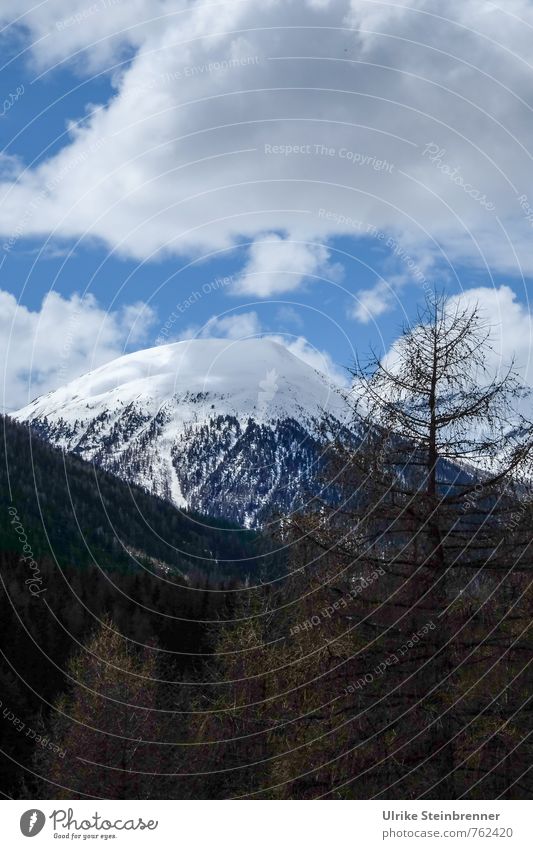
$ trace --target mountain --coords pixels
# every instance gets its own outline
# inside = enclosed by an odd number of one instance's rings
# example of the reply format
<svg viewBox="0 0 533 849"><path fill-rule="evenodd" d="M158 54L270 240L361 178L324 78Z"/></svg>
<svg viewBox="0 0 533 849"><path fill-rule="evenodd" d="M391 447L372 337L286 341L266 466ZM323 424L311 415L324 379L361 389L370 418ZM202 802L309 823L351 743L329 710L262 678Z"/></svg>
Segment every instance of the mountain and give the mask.
<svg viewBox="0 0 533 849"><path fill-rule="evenodd" d="M28 427L2 417L2 461L0 465L0 550L20 554L23 540L27 542L36 561L45 558L64 566L122 571L140 575L154 574L181 585L195 575L204 580L219 580L225 578L245 579L252 574L256 577L272 572L273 564L265 541L255 532L241 529L222 520L210 519L178 510L171 504L75 456L67 454L43 441Z"/></svg>
<svg viewBox="0 0 533 849"><path fill-rule="evenodd" d="M310 493L316 492L323 440L322 421L335 425L350 422L350 407L330 380L279 344L267 339L232 341L215 339L183 341L125 355L32 402L14 415L19 422L26 422L46 440L184 509L231 520L245 527L260 526L276 511L288 511L302 506Z"/></svg>

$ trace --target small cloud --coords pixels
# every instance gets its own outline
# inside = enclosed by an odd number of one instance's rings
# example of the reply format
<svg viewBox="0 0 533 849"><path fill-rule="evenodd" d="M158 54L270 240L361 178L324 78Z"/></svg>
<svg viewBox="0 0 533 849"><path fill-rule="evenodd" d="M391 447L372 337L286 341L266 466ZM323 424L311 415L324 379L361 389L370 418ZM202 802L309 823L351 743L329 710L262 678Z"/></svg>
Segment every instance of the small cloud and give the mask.
<svg viewBox="0 0 533 849"><path fill-rule="evenodd" d="M350 307L349 316L364 324L368 323L375 319L381 315L392 310L395 302L393 292L389 284L383 281L379 281L374 287L358 291L355 296L355 303Z"/></svg>
<svg viewBox="0 0 533 849"><path fill-rule="evenodd" d="M0 180L16 180L19 175L23 172L24 168L22 160L17 155L9 155L4 153L0 153Z"/></svg>
<svg viewBox="0 0 533 849"><path fill-rule="evenodd" d="M214 316L201 327L197 326L190 326L180 335L179 340L193 339L224 338L234 340L260 336L284 346L288 351L316 370L326 375L333 383L343 386L348 385L347 375L333 360L327 352L316 348L304 337L285 334L273 334L265 332L255 311L220 317Z"/></svg>
<svg viewBox="0 0 533 849"><path fill-rule="evenodd" d="M149 332L153 327L157 319L156 311L143 301L138 301L122 308L119 314L119 318L120 328L127 339L128 344L135 345L146 341L149 336Z"/></svg>
<svg viewBox="0 0 533 849"><path fill-rule="evenodd" d="M179 334L177 341L199 338L213 338L244 339L261 334L261 325L258 316L254 311L240 313L221 316L213 316L203 325L191 325Z"/></svg>

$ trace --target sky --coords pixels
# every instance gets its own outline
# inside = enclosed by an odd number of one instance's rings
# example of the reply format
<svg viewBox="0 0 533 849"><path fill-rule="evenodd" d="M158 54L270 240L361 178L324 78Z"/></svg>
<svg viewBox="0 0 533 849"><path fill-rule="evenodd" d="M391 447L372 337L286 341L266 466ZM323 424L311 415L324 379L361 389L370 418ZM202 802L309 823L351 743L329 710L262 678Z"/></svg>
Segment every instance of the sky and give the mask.
<svg viewBox="0 0 533 849"><path fill-rule="evenodd" d="M390 2L371 0L233 0L226 2L166 0L1 0L0 15L0 363L3 377L2 408L8 412L125 352L188 338L274 336L296 354L341 382L347 379L346 368L370 349L386 352L406 323L415 322L426 293L434 288L480 305L494 329L495 362L507 362L514 356L526 380L532 383L530 290L533 273L533 3L528 0L445 0Z"/></svg>

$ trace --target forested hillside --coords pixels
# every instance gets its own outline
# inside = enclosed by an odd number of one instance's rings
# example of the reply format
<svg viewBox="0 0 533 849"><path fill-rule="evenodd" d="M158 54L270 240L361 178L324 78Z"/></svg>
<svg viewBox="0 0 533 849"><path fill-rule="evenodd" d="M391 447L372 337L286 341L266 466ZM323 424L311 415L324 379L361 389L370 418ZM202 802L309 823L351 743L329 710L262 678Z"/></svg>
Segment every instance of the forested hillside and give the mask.
<svg viewBox="0 0 533 849"><path fill-rule="evenodd" d="M257 534L223 521L180 511L166 501L150 495L139 487L127 484L97 467L44 442L30 429L7 418L1 418L2 460L0 464L0 547L5 551L18 551L19 545L13 522L15 511L36 555L54 556L61 563L81 567L91 564L107 568L147 568L159 573L169 571L177 575L198 572L203 576L219 577L229 575L244 579L250 572L257 576L272 568L265 541Z"/></svg>
<svg viewBox="0 0 533 849"><path fill-rule="evenodd" d="M230 616L235 593L254 574L256 580L275 566L267 553L267 542L257 534L225 523L178 511L174 506L43 442L26 427L4 418L0 478L0 641L3 647L0 677L0 742L1 747L0 788L12 795L23 795L32 784L31 767L39 742L50 706L69 683L66 665L74 646L87 641L101 619L109 616L133 648L156 638L172 664L173 674L192 673L202 663L202 655L212 649L214 623Z"/></svg>

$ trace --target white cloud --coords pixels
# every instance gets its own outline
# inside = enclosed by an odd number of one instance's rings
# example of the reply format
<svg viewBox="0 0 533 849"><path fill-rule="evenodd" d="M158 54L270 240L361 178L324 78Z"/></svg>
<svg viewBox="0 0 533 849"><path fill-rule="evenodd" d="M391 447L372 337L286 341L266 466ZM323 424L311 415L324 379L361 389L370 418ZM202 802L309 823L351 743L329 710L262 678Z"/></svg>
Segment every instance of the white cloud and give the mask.
<svg viewBox="0 0 533 849"><path fill-rule="evenodd" d="M450 310L453 311L456 305L473 307L478 304L481 316L490 331L490 339L491 351L487 352L486 365L492 372L502 374L514 360L517 371L528 385L533 387L533 316L527 305L519 302L515 293L510 287L505 285L497 288L479 287L468 290L450 299Z"/></svg>
<svg viewBox="0 0 533 849"><path fill-rule="evenodd" d="M462 292L449 298L447 302L448 319L453 325L453 317L465 309L471 310L477 307L482 333L487 335L483 359L483 373L477 372L481 382L504 376L512 364L515 372L526 386L533 388L533 316L527 304L518 302L516 293L508 286L503 285L493 288L480 286ZM394 342L385 355L385 363L390 370L395 371L398 365L399 346ZM531 398L525 401L524 414L531 418Z"/></svg>
<svg viewBox="0 0 533 849"><path fill-rule="evenodd" d="M19 229L25 235L95 236L122 254L144 259L155 253L199 253L255 239L262 233L283 233L288 239L324 243L334 234L365 232L369 225L400 237L414 257L428 251L444 262L467 261L504 270L533 269L532 230L522 196L532 171L531 40L533 5L527 0L507 0L504 9L483 0L436 0L428 7L416 0L390 5L357 0L267 0L215 4L174 0L67 0L52 0L38 4L25 0L3 0L0 17L6 23L20 14L33 62L42 73L59 61L73 64L82 76L129 59L112 70L115 94L103 107L86 116L63 149L18 178L5 173L0 191L0 233L5 242ZM263 293L288 290L291 279L275 269L263 275Z"/></svg>
<svg viewBox="0 0 533 849"><path fill-rule="evenodd" d="M263 326L256 312L251 311L221 316L213 316L202 326L192 325L179 335L178 340L205 338L224 338L233 340L246 339L260 336L278 343L286 348L294 355L315 369L327 375L333 383L344 386L348 384L347 374L337 365L326 351L317 349L306 339L300 335L273 333L268 332Z"/></svg>
<svg viewBox="0 0 533 849"><path fill-rule="evenodd" d="M8 412L20 408L37 396L52 390L74 378L123 354L126 346L144 341L155 319L154 311L147 304L137 303L112 312L105 312L91 295L80 296L75 293L67 299L56 293L50 293L43 299L40 310L34 311L18 304L14 296L0 289L0 372L3 376L2 395L2 408Z"/></svg>
<svg viewBox="0 0 533 849"><path fill-rule="evenodd" d="M248 338L259 335L261 331L261 324L256 313L252 311L220 316L212 316L203 326L192 325L181 332L177 338L179 340L201 338L226 338L235 340Z"/></svg>
<svg viewBox="0 0 533 849"><path fill-rule="evenodd" d="M254 241L250 248L248 260L240 276L236 281L233 290L235 294L247 294L265 298L292 291L300 287L301 283L308 278L317 276L337 281L342 275L342 267L337 263L330 264L330 252L322 245L305 244L285 239L276 234L269 234Z"/></svg>
<svg viewBox="0 0 533 849"><path fill-rule="evenodd" d="M0 180L14 180L23 172L23 164L21 160L18 156L0 153Z"/></svg>
<svg viewBox="0 0 533 849"><path fill-rule="evenodd" d="M326 351L314 347L308 340L301 336L295 337L289 337L277 334L267 336L272 340L284 345L290 352L313 368L328 376L332 382L341 386L347 386L349 382L347 372L340 368Z"/></svg>
<svg viewBox="0 0 533 849"><path fill-rule="evenodd" d="M113 314L113 318L119 328L121 336L125 341L127 345L136 345L146 341L149 331L155 323L156 319L155 311L145 303L141 301L136 302L125 306L117 313Z"/></svg>
<svg viewBox="0 0 533 849"><path fill-rule="evenodd" d="M394 303L394 296L391 287L383 281L379 281L371 288L359 290L355 296L353 304L350 308L349 315L365 325L390 310Z"/></svg>
<svg viewBox="0 0 533 849"><path fill-rule="evenodd" d="M164 0L47 0L38 4L31 0L2 0L0 11L0 23L8 25L15 21L16 28L26 32L32 38L32 57L35 67L40 71L66 60L75 64L80 73L94 72L116 61L129 48L138 48L149 41L161 27L161 16L170 11L178 11L186 4Z"/></svg>

